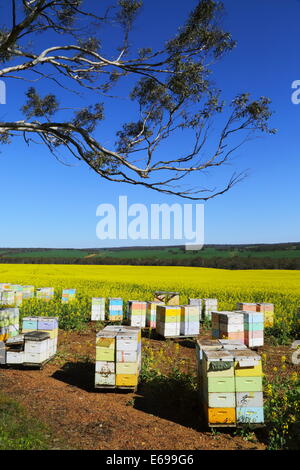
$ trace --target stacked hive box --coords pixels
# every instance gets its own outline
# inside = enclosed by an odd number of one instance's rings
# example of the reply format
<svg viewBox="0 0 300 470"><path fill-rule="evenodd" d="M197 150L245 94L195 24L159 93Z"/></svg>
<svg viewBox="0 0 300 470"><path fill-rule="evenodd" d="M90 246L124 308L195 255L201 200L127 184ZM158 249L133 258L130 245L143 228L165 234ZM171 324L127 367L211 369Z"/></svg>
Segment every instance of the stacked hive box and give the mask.
<svg viewBox="0 0 300 470"><path fill-rule="evenodd" d="M8 290L2 290L0 293L0 304L3 305L14 305L15 303L15 295L14 291Z"/></svg>
<svg viewBox="0 0 300 470"><path fill-rule="evenodd" d="M112 331L105 331L105 329L97 334L96 339L96 357L95 380L95 387L106 386L110 386L115 387L116 383L115 376L116 341L115 340L116 336L116 332Z"/></svg>
<svg viewBox="0 0 300 470"><path fill-rule="evenodd" d="M22 299L29 299L34 297L34 290L35 290L34 286L22 286Z"/></svg>
<svg viewBox="0 0 300 470"><path fill-rule="evenodd" d="M127 318L129 322L129 325L138 327L143 328L146 326L146 320L147 302L136 301L134 300L130 300L127 304Z"/></svg>
<svg viewBox="0 0 300 470"><path fill-rule="evenodd" d="M62 303L69 303L70 301L74 301L76 298L76 289L64 289L62 292Z"/></svg>
<svg viewBox="0 0 300 470"><path fill-rule="evenodd" d="M180 334L184 336L193 335L199 335L200 331L200 313L198 305L182 305L181 308Z"/></svg>
<svg viewBox="0 0 300 470"><path fill-rule="evenodd" d="M247 350L235 352L235 380L236 402L236 407L237 421L244 423L264 423L263 393L262 374L262 367L261 356L248 349Z"/></svg>
<svg viewBox="0 0 300 470"><path fill-rule="evenodd" d="M212 311L217 311L218 309L218 300L216 299L203 299L203 320L206 319L211 320L211 315Z"/></svg>
<svg viewBox="0 0 300 470"><path fill-rule="evenodd" d="M219 339L220 337L220 313L227 313L225 312L212 311L211 315L212 327L212 338L215 339Z"/></svg>
<svg viewBox="0 0 300 470"><path fill-rule="evenodd" d="M25 364L40 364L48 360L53 357L55 353L53 347L53 340L50 339L50 334L46 332L40 331L33 331L24 334L24 360L23 360Z"/></svg>
<svg viewBox="0 0 300 470"><path fill-rule="evenodd" d="M237 303L237 310L246 311L251 311L256 312L257 310L257 304L255 303L246 303L240 302L242 303Z"/></svg>
<svg viewBox="0 0 300 470"><path fill-rule="evenodd" d="M123 299L119 298L109 298L109 320L112 321L122 321L123 319Z"/></svg>
<svg viewBox="0 0 300 470"><path fill-rule="evenodd" d="M5 341L10 338L18 335L19 329L19 308L8 308L0 310L0 341Z"/></svg>
<svg viewBox="0 0 300 470"><path fill-rule="evenodd" d="M116 342L116 387L136 387L138 383L138 379L141 366L141 332L139 328L134 329L136 330L124 330L117 333Z"/></svg>
<svg viewBox="0 0 300 470"><path fill-rule="evenodd" d="M104 321L105 319L105 307L106 299L104 298L92 298L92 303L91 320L94 321Z"/></svg>
<svg viewBox="0 0 300 470"><path fill-rule="evenodd" d="M19 306L22 304L23 296L23 287L19 285L10 285L10 289L9 290L13 292L14 296L14 301L10 304L12 305Z"/></svg>
<svg viewBox="0 0 300 470"><path fill-rule="evenodd" d="M146 326L152 328L156 328L156 324L157 306L160 305L164 305L163 302L153 301L155 302L147 302L146 321Z"/></svg>
<svg viewBox="0 0 300 470"><path fill-rule="evenodd" d="M160 305L157 306L156 329L157 333L164 337L169 337L180 336L181 311L181 306L174 306Z"/></svg>
<svg viewBox="0 0 300 470"><path fill-rule="evenodd" d="M96 335L96 361L95 384L95 388L112 388L116 387L123 388L135 388L138 383L138 378L141 366L141 332L140 328L123 326L118 327L114 326L108 326Z"/></svg>
<svg viewBox="0 0 300 470"><path fill-rule="evenodd" d="M244 340L245 344L249 347L256 347L263 346L264 342L264 317L263 313L255 312L243 312L244 320Z"/></svg>
<svg viewBox="0 0 300 470"><path fill-rule="evenodd" d="M53 353L48 333L46 333L39 331L34 331L17 336L7 342L6 360L6 364L11 365L40 365L44 362L52 357Z"/></svg>
<svg viewBox="0 0 300 470"><path fill-rule="evenodd" d="M50 288L38 288L36 291L36 298L46 301L49 301L53 299L54 297L54 288L48 287Z"/></svg>
<svg viewBox="0 0 300 470"><path fill-rule="evenodd" d="M10 288L10 284L8 283L0 283L0 290L9 290Z"/></svg>
<svg viewBox="0 0 300 470"><path fill-rule="evenodd" d="M209 426L231 426L237 423L253 423L258 424L264 422L262 383L262 376L261 357L241 344L228 340L223 341L213 340L197 341L196 349L196 353L198 376L198 385L201 402L204 407L204 412Z"/></svg>
<svg viewBox="0 0 300 470"><path fill-rule="evenodd" d="M221 339L227 339L239 341L244 342L244 317L242 312L219 312L219 331Z"/></svg>
<svg viewBox="0 0 300 470"><path fill-rule="evenodd" d="M252 311L246 312L240 310L233 312L212 312L212 337L215 339L229 339L244 343L249 347L254 347L263 346L264 342L264 331L263 314Z"/></svg>
<svg viewBox="0 0 300 470"><path fill-rule="evenodd" d="M268 303L237 303L237 309L239 310L248 311L259 312L264 314L264 326L267 327L272 327L274 323L274 304Z"/></svg>
<svg viewBox="0 0 300 470"><path fill-rule="evenodd" d="M166 305L179 305L179 292L178 292L158 291L154 293L154 301L163 303Z"/></svg>
<svg viewBox="0 0 300 470"><path fill-rule="evenodd" d="M194 299L190 298L189 300L189 304L195 306L197 306L199 310L199 314L200 322L202 319L202 314L203 304L202 299Z"/></svg>
<svg viewBox="0 0 300 470"><path fill-rule="evenodd" d="M58 317L24 317L22 321L22 333L25 334L35 331L46 333L49 337L49 351L51 354L51 356L54 356L57 350L58 334Z"/></svg>
<svg viewBox="0 0 300 470"><path fill-rule="evenodd" d="M3 363L10 365L20 365L24 363L24 338L22 335L19 340L10 344L8 340L5 353L5 362ZM18 339L17 336L16 339Z"/></svg>
<svg viewBox="0 0 300 470"><path fill-rule="evenodd" d="M274 305L270 303L258 303L257 306L257 312L260 312L264 314L264 326L267 327L273 327L274 323Z"/></svg>
<svg viewBox="0 0 300 470"><path fill-rule="evenodd" d="M234 358L232 352L223 350L217 351L209 351L205 350L203 353L202 366L202 399L204 407L204 413L209 425L215 425L219 424L236 425L235 390L234 363Z"/></svg>

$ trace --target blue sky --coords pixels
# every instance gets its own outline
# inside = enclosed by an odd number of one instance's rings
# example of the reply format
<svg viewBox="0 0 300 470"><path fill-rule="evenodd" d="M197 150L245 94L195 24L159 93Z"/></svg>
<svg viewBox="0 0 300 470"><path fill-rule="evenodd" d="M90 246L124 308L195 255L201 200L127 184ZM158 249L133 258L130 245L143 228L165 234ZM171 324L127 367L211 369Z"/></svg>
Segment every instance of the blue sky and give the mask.
<svg viewBox="0 0 300 470"><path fill-rule="evenodd" d="M300 228L298 187L300 170L299 143L300 107L291 103L291 83L300 78L298 42L300 30L299 24L300 0L242 0L225 0L226 15L224 21L224 26L238 43L237 47L220 61L215 68L214 79L227 103L238 93L248 91L253 97L266 96L271 97L274 114L270 123L280 131L274 136L263 135L247 144L239 150L229 168L220 169L218 174L205 176L205 184L213 186L221 182L231 171L248 169L249 177L227 193L205 204L205 243L265 243L299 241ZM178 198L159 194L146 189L111 183L101 179L84 165L65 155L65 160L70 166L61 165L42 145L27 146L22 140L16 140L9 146L2 147L0 157L0 188L1 206L0 247L98 247L133 243L103 242L96 238L96 208L101 203L117 203L118 195L127 195L129 203L143 202L147 204L165 202L169 204L183 202ZM142 41L144 46L160 45L173 34L196 3L192 0L181 1L177 0L145 0L142 14L135 26L132 39ZM27 84L19 81L7 81L7 105L0 105L1 119L19 119L19 109L23 103ZM115 141L111 129L111 123L121 122L132 105L126 100L115 102L106 110L107 120L97 132L105 146ZM50 89L57 93L61 102L72 103L72 95L63 97L60 90ZM40 82L37 87L42 93L49 92L50 87Z"/></svg>

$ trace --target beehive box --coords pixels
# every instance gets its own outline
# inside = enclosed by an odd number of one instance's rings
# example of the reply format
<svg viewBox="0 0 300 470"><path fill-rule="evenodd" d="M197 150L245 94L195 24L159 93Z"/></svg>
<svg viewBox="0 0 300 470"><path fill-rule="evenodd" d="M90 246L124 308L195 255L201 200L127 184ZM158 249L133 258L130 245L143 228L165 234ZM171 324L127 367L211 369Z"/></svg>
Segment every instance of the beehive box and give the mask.
<svg viewBox="0 0 300 470"><path fill-rule="evenodd" d="M29 299L34 297L35 287L30 285L31 286L22 286L22 298L25 299Z"/></svg>
<svg viewBox="0 0 300 470"><path fill-rule="evenodd" d="M156 324L157 306L160 305L164 305L164 303L162 302L155 301L151 302L147 302L146 321L146 326L152 328L156 329Z"/></svg>
<svg viewBox="0 0 300 470"><path fill-rule="evenodd" d="M197 306L197 307L199 311L199 315L200 321L202 321L203 313L202 314L203 307L203 303L202 299L193 298L189 298L189 305Z"/></svg>
<svg viewBox="0 0 300 470"><path fill-rule="evenodd" d="M207 299L203 299L203 303L202 318L203 320L208 319L206 320L211 320L211 317L212 311L217 311L218 309L218 301L217 299L205 298Z"/></svg>
<svg viewBox="0 0 300 470"><path fill-rule="evenodd" d="M23 360L24 364L41 364L50 359L53 355L53 351L52 344L50 341L50 336L48 333L40 331L33 331L24 334L24 356Z"/></svg>
<svg viewBox="0 0 300 470"><path fill-rule="evenodd" d="M15 305L15 295L14 291L10 290L2 290L0 293L0 304L4 306L6 306L11 305L11 306Z"/></svg>
<svg viewBox="0 0 300 470"><path fill-rule="evenodd" d="M238 312L220 312L219 315L219 335L220 339L229 339L244 342L244 317L242 313Z"/></svg>
<svg viewBox="0 0 300 470"><path fill-rule="evenodd" d="M43 288L37 288L36 291L36 298L43 300L47 302L53 299L54 297L54 288L50 287L47 287Z"/></svg>
<svg viewBox="0 0 300 470"><path fill-rule="evenodd" d="M264 326L267 327L273 327L274 325L274 304L268 303L258 303L257 306L257 312L262 312L264 315Z"/></svg>
<svg viewBox="0 0 300 470"><path fill-rule="evenodd" d="M76 289L64 289L62 292L62 303L68 303L74 301L76 298Z"/></svg>
<svg viewBox="0 0 300 470"><path fill-rule="evenodd" d="M243 312L244 318L244 340L246 345L250 348L255 347L259 347L264 345L264 314L259 312Z"/></svg>
<svg viewBox="0 0 300 470"><path fill-rule="evenodd" d="M125 326L115 326L111 325L106 327L96 335L96 354L95 385L96 388L128 388L133 389L137 387L141 364L141 331L139 327Z"/></svg>
<svg viewBox="0 0 300 470"><path fill-rule="evenodd" d="M272 327L274 324L274 304L270 303L237 303L237 310L250 311L255 312L259 312L264 314L264 327Z"/></svg>
<svg viewBox="0 0 300 470"><path fill-rule="evenodd" d="M143 328L146 326L146 318L147 306L147 302L144 302L136 300L129 300L127 303L127 317L129 324L129 325L138 327Z"/></svg>
<svg viewBox="0 0 300 470"><path fill-rule="evenodd" d="M4 341L19 334L19 308L7 308L0 310L0 341Z"/></svg>
<svg viewBox="0 0 300 470"><path fill-rule="evenodd" d="M105 311L106 299L104 298L97 298L93 297L92 299L91 314L91 321L104 321L105 319Z"/></svg>
<svg viewBox="0 0 300 470"><path fill-rule="evenodd" d="M234 358L231 352L223 350L218 351L204 351L202 363L202 391L201 395L203 400L204 412L207 418L209 425L218 425L223 424L232 425L236 425L235 396L234 361Z"/></svg>
<svg viewBox="0 0 300 470"><path fill-rule="evenodd" d="M239 351L235 353L235 377L236 399L236 404L237 422L242 423L247 423L262 424L264 420L263 390L262 375L263 377L261 356L248 349L244 351Z"/></svg>
<svg viewBox="0 0 300 470"><path fill-rule="evenodd" d="M109 320L112 321L122 321L123 319L123 299L121 298L109 298Z"/></svg>
<svg viewBox="0 0 300 470"><path fill-rule="evenodd" d="M158 291L157 291L154 294L154 301L163 303L166 305L179 305L179 298L180 300L179 294L180 296L179 292Z"/></svg>
<svg viewBox="0 0 300 470"><path fill-rule="evenodd" d="M199 395L208 425L212 427L217 426L233 426L243 423L263 424L264 418L262 384L262 368L261 357L255 352L240 344L236 344L237 349L229 350L223 349L230 346L230 340L199 340L196 344L196 354L198 378L198 385Z"/></svg>
<svg viewBox="0 0 300 470"><path fill-rule="evenodd" d="M49 355L48 359L56 354L57 350L58 338L58 317L23 317L22 322L22 333L25 334L38 331L40 333L46 334L50 338L48 343L49 347Z"/></svg>
<svg viewBox="0 0 300 470"><path fill-rule="evenodd" d="M181 306L159 305L157 308L156 328L156 332L160 335L166 338L169 337L180 337Z"/></svg>
<svg viewBox="0 0 300 470"><path fill-rule="evenodd" d="M191 336L199 335L200 331L200 313L199 309L197 305L182 305L181 308L180 331L180 335L186 336L193 335Z"/></svg>

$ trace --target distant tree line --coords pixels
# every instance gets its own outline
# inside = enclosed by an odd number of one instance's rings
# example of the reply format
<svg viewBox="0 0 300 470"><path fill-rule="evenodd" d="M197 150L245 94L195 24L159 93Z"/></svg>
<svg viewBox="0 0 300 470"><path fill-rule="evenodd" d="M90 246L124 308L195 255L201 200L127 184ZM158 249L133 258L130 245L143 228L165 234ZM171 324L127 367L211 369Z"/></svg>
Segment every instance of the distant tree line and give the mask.
<svg viewBox="0 0 300 470"><path fill-rule="evenodd" d="M256 258L251 256L247 257L243 257L235 256L230 258L218 257L212 257L208 259L197 257L183 259L161 258L154 257L140 258L126 258L104 257L78 258L48 257L50 258L30 258L25 256L22 258L0 258L0 263L23 264L68 264L91 265L132 265L155 266L181 266L204 267L236 270L243 269L275 269L300 270L300 258L280 258L276 259L267 257L261 258Z"/></svg>

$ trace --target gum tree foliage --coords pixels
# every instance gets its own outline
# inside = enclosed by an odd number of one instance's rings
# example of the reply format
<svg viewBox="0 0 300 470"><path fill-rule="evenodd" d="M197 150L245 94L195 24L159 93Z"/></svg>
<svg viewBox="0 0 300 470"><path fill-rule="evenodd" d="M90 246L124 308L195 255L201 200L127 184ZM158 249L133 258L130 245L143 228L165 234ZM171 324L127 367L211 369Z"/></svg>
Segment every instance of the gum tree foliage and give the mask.
<svg viewBox="0 0 300 470"><path fill-rule="evenodd" d="M29 145L41 140L55 156L70 154L75 158L84 161L101 177L114 182L124 182L195 200L207 200L230 189L244 174L235 174L220 188L189 187L187 180L190 173L200 175L226 164L235 150L254 132L275 133L267 124L271 115L269 98L263 97L252 101L248 93L237 95L226 108L220 97L220 91L214 86L211 75L211 66L236 46L230 34L221 28L223 4L212 0L200 0L186 20L160 50L155 50L148 44L135 44L131 43L131 33L134 23L143 12L142 0L119 0L105 10L101 1L94 2L82 0L0 0L0 6L7 14L0 31L0 78L18 82L22 80L28 83L21 109L22 119L10 122L0 121L0 143L10 143L13 137L22 136ZM105 108L109 106L112 90L125 80L132 85L128 96L135 103L136 117L116 131L115 144L108 148L103 143L106 139L101 130L101 123L105 118ZM176 153L172 145L172 151L162 151L161 146L183 134L188 134L186 154ZM66 93L86 94L86 105L80 109L67 109L62 101ZM102 41L107 39L107 27L114 33L117 25L122 32L122 40L114 52L106 50ZM210 139L211 122L226 115L220 134ZM50 91L63 87L59 100L55 93L41 94L38 87L48 81ZM124 99L119 102L122 113L126 116L126 103ZM61 109L65 109L63 121L59 119ZM241 135L241 141L237 142L234 135Z"/></svg>

